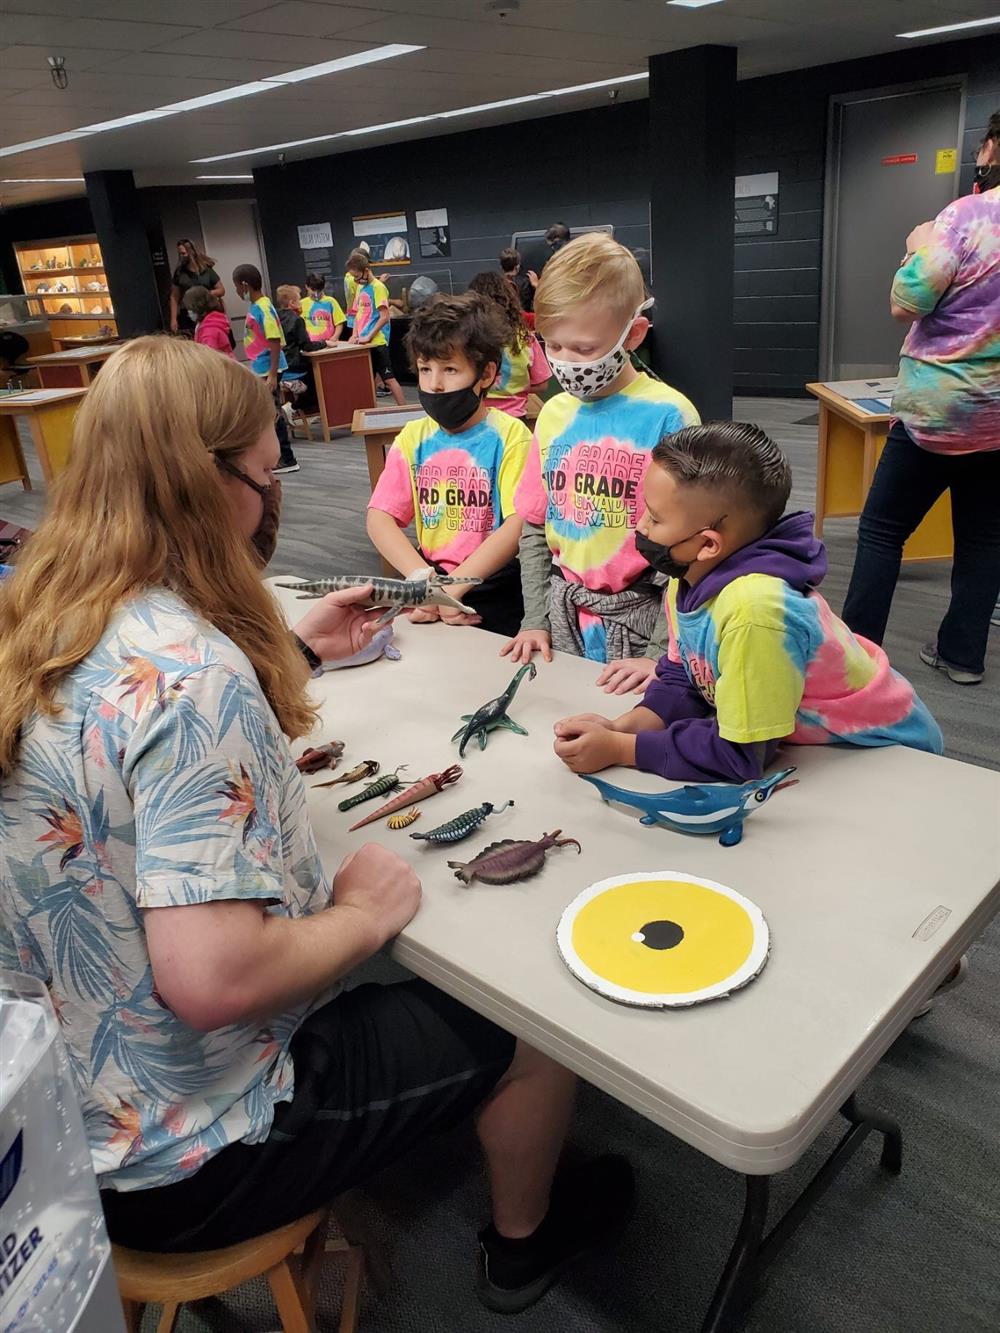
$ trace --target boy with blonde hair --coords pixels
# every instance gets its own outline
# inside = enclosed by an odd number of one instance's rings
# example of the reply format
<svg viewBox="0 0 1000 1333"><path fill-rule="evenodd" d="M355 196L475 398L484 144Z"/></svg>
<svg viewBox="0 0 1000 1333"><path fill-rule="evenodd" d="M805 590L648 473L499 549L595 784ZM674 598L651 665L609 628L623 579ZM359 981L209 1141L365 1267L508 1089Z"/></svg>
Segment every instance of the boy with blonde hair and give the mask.
<svg viewBox="0 0 1000 1333"><path fill-rule="evenodd" d="M636 548L634 531L642 508L641 488L653 447L664 437L701 419L685 395L634 367L629 354L642 344L650 325L644 313L649 304L639 266L631 252L604 233L591 233L565 244L546 265L535 294L536 329L544 336L550 368L565 391L546 402L537 421L530 456L514 502L524 524L519 550L525 611L520 633L501 651L515 662L528 661L539 650L548 662L553 647L607 664L597 680L611 694L644 689L666 644L666 625L661 608L662 590L652 580L653 570Z"/></svg>

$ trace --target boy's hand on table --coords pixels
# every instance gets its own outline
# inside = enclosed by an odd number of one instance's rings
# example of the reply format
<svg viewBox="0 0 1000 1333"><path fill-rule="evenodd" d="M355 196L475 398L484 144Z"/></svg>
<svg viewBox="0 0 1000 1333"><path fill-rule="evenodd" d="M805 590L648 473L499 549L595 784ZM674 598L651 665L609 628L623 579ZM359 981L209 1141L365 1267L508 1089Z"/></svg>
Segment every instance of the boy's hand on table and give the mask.
<svg viewBox="0 0 1000 1333"><path fill-rule="evenodd" d="M581 735L588 725L600 726L612 730L616 730L614 720L594 713L580 713L560 720L555 723L553 729L557 739L568 739Z"/></svg>
<svg viewBox="0 0 1000 1333"><path fill-rule="evenodd" d="M635 747L635 738L613 731L605 725L578 718L565 720L564 726L570 722L576 734L569 738L557 738L554 744L555 754L575 773L593 773L614 765L634 765Z"/></svg>
<svg viewBox="0 0 1000 1333"><path fill-rule="evenodd" d="M551 636L546 630L523 630L501 648L500 656L510 655L512 663L529 663L536 652L541 652L546 662L552 662Z"/></svg>
<svg viewBox="0 0 1000 1333"><path fill-rule="evenodd" d="M596 684L603 687L605 693L621 695L629 692L643 693L655 673L656 662L646 657L621 659L607 664L597 678Z"/></svg>
<svg viewBox="0 0 1000 1333"><path fill-rule="evenodd" d="M442 622L454 626L477 625L482 624L482 617L474 612L463 613L453 608L445 607L439 609L439 617Z"/></svg>

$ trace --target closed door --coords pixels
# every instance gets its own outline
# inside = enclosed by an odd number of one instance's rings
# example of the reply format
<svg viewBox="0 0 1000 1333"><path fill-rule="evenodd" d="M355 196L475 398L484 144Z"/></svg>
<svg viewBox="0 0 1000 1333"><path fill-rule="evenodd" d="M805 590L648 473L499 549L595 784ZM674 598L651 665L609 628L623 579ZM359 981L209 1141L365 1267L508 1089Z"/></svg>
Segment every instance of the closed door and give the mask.
<svg viewBox="0 0 1000 1333"><path fill-rule="evenodd" d="M889 313L889 289L905 249L905 238L916 224L932 218L956 196L958 159L946 155L960 146L963 89L958 84L910 91L873 93L833 101L831 151L827 175L827 245L825 283L826 375L833 380L895 375L904 329Z"/></svg>
<svg viewBox="0 0 1000 1333"><path fill-rule="evenodd" d="M268 284L261 243L255 201L249 199L201 201L198 205L205 250L215 261L215 267L226 290L225 304L237 345L237 355L241 360L246 307L233 291L232 272L240 264L251 263L262 272L266 289Z"/></svg>

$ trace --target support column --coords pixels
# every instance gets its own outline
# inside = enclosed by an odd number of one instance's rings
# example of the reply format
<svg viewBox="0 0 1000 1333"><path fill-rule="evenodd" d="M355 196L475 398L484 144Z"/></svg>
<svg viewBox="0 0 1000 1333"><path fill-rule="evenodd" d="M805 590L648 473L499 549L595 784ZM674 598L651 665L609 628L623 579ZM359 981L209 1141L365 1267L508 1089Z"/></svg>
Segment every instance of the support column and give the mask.
<svg viewBox="0 0 1000 1333"><path fill-rule="evenodd" d="M152 260L139 198L131 170L85 172L85 180L119 333L126 338L156 331L163 327Z"/></svg>
<svg viewBox="0 0 1000 1333"><path fill-rule="evenodd" d="M735 47L701 46L649 58L649 125L652 279L657 302L653 314L657 367L663 378L690 398L704 419L731 419L733 381L734 197L732 141L735 131L737 54Z"/></svg>

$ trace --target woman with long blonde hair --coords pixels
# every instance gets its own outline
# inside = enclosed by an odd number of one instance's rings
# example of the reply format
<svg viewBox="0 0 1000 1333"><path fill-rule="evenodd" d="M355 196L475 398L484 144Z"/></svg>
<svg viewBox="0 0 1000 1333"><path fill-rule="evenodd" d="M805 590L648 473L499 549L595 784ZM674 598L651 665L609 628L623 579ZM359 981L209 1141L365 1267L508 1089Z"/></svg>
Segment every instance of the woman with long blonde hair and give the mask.
<svg viewBox="0 0 1000 1333"><path fill-rule="evenodd" d="M78 412L69 464L54 488L49 511L0 591L0 966L28 972L47 983L70 1055L111 1238L153 1250L218 1248L282 1225L321 1206L427 1134L476 1110L492 1172L496 1236L527 1237L542 1220L572 1098L573 1077L423 982L338 990L341 979L402 929L419 906L420 883L400 856L371 843L353 852L329 881L320 862L289 740L310 732L316 716L306 691L309 663L351 655L369 639L374 618L363 588L325 597L289 634L259 574L276 541L280 492L272 474L279 456L268 389L243 367L193 342L153 337L132 341L109 359ZM578 1229L558 1248L520 1249L514 1270L493 1264L486 1292L526 1304L542 1293L537 1281L581 1246Z"/></svg>

